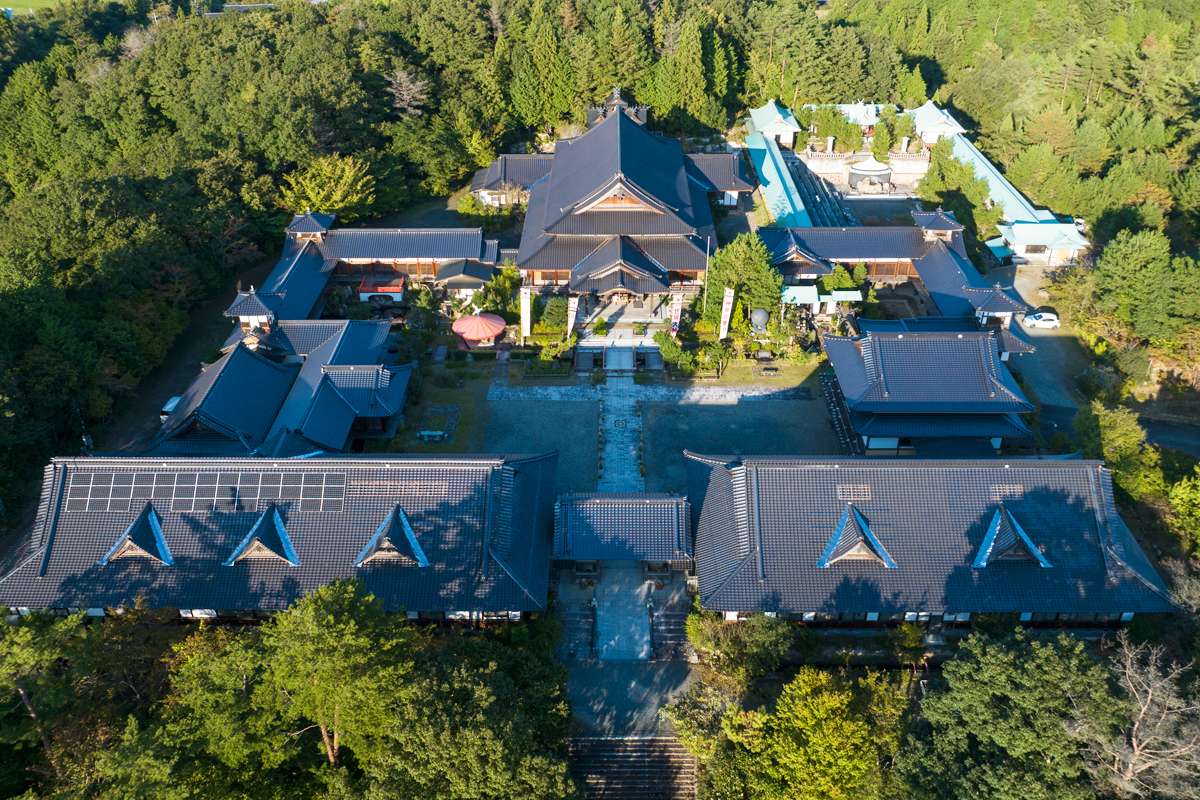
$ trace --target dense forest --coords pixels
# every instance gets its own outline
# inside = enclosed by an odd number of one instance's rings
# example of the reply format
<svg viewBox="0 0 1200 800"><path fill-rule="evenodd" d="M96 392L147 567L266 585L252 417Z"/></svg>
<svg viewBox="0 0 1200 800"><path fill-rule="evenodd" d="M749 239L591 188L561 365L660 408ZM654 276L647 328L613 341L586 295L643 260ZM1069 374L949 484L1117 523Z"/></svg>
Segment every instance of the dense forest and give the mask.
<svg viewBox="0 0 1200 800"><path fill-rule="evenodd" d="M179 625L177 615L138 607L99 623L83 615L24 617L20 623L0 626L0 692L17 700L0 713L0 796L143 798L429 798L574 798L575 790L561 756L571 715L565 691L566 668L550 657L557 625L547 618L489 631L440 631L410 625L402 614L386 614L381 603L354 581L328 584L261 626Z"/></svg>
<svg viewBox="0 0 1200 800"><path fill-rule="evenodd" d="M981 145L1035 201L1087 220L1098 244L1128 230L1162 237L1153 261L1173 292L1194 279L1183 257L1195 249L1200 198L1197 86L1200 75L1200 3L1190 0L1129 3L1014 0L837 0L819 11L807 2L572 0L284 2L274 11L202 17L212 3L183 6L72 0L0 23L0 295L5 311L0 326L0 494L11 506L29 493L29 478L49 453L74 451L81 424L103 425L161 360L193 308L242 269L275 251L288 210L315 204L364 222L456 188L498 152L579 128L586 107L620 84L653 109L653 127L674 135L726 131L747 108L773 96L793 105L866 99L912 107L931 97L951 108ZM957 209L987 238L994 223L970 177L937 152L926 195ZM1186 313L1167 339L1179 343L1189 329ZM1119 298L1093 298L1096 307L1124 308Z"/></svg>

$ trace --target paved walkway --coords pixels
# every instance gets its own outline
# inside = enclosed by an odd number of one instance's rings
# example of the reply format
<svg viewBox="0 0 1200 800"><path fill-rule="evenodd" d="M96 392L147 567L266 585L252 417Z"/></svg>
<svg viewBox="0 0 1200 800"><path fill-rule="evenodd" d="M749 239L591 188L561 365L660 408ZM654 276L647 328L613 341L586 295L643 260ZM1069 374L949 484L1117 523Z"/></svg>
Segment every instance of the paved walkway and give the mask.
<svg viewBox="0 0 1200 800"><path fill-rule="evenodd" d="M613 376L601 388L601 423L604 442L602 453L603 464L597 490L601 492L645 492L645 482L641 472L639 449L641 442L641 418L638 398L632 376L618 377Z"/></svg>
<svg viewBox="0 0 1200 800"><path fill-rule="evenodd" d="M643 582L641 566L615 567L605 563L596 586L598 656L601 661L648 661L651 654L650 619L647 603L650 595L650 584Z"/></svg>
<svg viewBox="0 0 1200 800"><path fill-rule="evenodd" d="M606 348L605 353L605 370L610 371L633 371L636 367L636 360L634 350L632 346L613 345Z"/></svg>

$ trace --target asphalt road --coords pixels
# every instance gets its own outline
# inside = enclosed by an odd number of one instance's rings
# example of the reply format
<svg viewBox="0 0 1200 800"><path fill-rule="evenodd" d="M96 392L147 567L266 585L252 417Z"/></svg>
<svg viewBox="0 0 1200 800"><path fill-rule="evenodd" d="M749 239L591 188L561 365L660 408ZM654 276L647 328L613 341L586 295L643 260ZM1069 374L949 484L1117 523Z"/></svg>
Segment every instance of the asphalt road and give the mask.
<svg viewBox="0 0 1200 800"><path fill-rule="evenodd" d="M1148 442L1167 448L1179 450L1200 457L1200 425L1173 422L1139 416L1139 422L1146 431ZM1053 405L1042 405L1040 409L1040 422L1042 435L1048 440L1059 430L1073 437L1073 420L1079 409L1072 407Z"/></svg>

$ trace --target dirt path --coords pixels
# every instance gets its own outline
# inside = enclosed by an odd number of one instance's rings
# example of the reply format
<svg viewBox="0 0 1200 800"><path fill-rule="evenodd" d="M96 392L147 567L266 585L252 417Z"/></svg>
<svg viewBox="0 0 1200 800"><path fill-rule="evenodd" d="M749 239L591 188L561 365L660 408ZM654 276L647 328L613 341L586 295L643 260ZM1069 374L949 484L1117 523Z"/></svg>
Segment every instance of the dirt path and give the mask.
<svg viewBox="0 0 1200 800"><path fill-rule="evenodd" d="M211 300L196 308L188 325L175 341L161 364L152 371L133 392L131 398L121 403L114 417L96 430L95 437L97 452L136 453L149 444L160 429L159 412L169 398L180 395L198 374L201 354L219 337L223 340L232 329L231 321L222 314L235 298L239 279L243 286L261 285L278 259L276 252L233 280Z"/></svg>

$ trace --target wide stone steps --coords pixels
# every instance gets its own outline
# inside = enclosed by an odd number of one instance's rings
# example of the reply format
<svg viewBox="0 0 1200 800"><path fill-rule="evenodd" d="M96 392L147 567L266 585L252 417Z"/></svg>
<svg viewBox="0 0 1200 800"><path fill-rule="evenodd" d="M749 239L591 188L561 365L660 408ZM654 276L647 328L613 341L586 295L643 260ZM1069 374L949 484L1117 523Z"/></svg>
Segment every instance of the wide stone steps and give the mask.
<svg viewBox="0 0 1200 800"><path fill-rule="evenodd" d="M585 660L589 658L592 650L594 631L594 616L591 608L566 610L559 606L554 612L562 627L560 639L557 650L560 658L566 659Z"/></svg>
<svg viewBox="0 0 1200 800"><path fill-rule="evenodd" d="M571 775L584 787L586 800L693 800L696 796L697 766L693 757L673 738L665 736L631 737L574 737L567 742Z"/></svg>
<svg viewBox="0 0 1200 800"><path fill-rule="evenodd" d="M687 641L686 622L689 612L673 611L655 612L652 622L652 635L656 660L686 660L692 651Z"/></svg>

